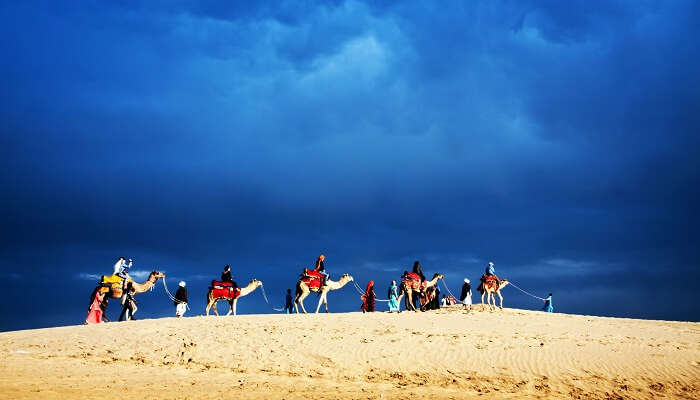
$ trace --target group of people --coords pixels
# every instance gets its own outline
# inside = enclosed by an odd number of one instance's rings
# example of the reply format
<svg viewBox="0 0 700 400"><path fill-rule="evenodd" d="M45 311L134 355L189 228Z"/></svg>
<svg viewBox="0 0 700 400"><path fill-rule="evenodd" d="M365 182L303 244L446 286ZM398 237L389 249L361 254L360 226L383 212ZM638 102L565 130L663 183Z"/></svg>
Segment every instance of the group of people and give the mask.
<svg viewBox="0 0 700 400"><path fill-rule="evenodd" d="M129 270L133 265L133 259L129 258L128 263L126 258L122 256L118 258L113 267L113 275L120 277L122 282L120 303L122 306L122 310L120 314L119 321L130 320L135 319L134 314L138 311L137 302L134 297L136 290L129 274ZM90 297L90 304L85 323L87 324L109 322L109 320L105 314L109 292L102 289L106 286L110 285L103 283L95 288Z"/></svg>
<svg viewBox="0 0 700 400"><path fill-rule="evenodd" d="M122 311L118 321L135 319L134 315L138 309L134 296L136 292L128 270L133 266L133 259L119 257L113 268L113 275L122 278L122 294L121 299ZM105 321L109 321L104 313L106 306L106 294L99 285L91 294L91 302L85 323L99 323ZM173 300L176 310L175 317L183 317L188 307L188 295L185 281L180 281ZM434 286L428 289L431 290L428 303L424 305L424 309L436 309L444 306L457 304L455 299L444 295L440 299L440 290ZM376 293L374 289L375 282L370 279L361 297L362 303L360 307L363 313L375 311ZM399 289L395 280L392 280L387 292L388 312L400 312L399 300ZM469 278L465 278L460 297L460 301L468 311L472 310L472 292ZM316 260L313 270L319 273L322 277L321 287L325 284L330 275L326 271L324 262L325 257L322 253ZM495 273L495 266L494 262L489 262L482 277L482 283L489 279L494 279L499 286L500 282ZM221 275L221 281L229 284L234 290L238 287L232 276L230 266L226 265ZM288 314L293 312L293 298L291 289L287 289L284 310ZM411 270L424 282L426 279L419 261L415 261ZM545 300L543 310L547 312L553 312L552 296L551 292ZM408 277L410 273L405 270L402 278ZM415 301L420 302L420 298L416 297ZM307 269L304 269L303 275L307 273Z"/></svg>

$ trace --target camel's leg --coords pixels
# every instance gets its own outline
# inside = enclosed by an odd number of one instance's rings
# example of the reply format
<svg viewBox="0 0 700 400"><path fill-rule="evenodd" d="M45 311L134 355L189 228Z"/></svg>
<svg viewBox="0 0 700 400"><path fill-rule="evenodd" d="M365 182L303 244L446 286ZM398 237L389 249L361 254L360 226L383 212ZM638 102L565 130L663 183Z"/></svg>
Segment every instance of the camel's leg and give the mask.
<svg viewBox="0 0 700 400"><path fill-rule="evenodd" d="M226 315L227 316L231 315L234 312L233 299L228 301L229 306L229 310Z"/></svg>
<svg viewBox="0 0 700 400"><path fill-rule="evenodd" d="M299 313L298 304L300 296L300 294L298 294L295 296L294 303L295 313L297 314Z"/></svg>
<svg viewBox="0 0 700 400"><path fill-rule="evenodd" d="M327 293L327 291L323 291L320 296L319 299L315 313L318 313L322 304L325 304L326 306L326 312L328 313L327 303L326 299Z"/></svg>
<svg viewBox="0 0 700 400"><path fill-rule="evenodd" d="M231 309L229 312L230 315L231 311L232 310L234 316L238 315L237 314L237 298L235 299L233 299L230 305Z"/></svg>
<svg viewBox="0 0 700 400"><path fill-rule="evenodd" d="M212 308L216 316L219 316L217 306L217 299L213 299L215 300L212 300Z"/></svg>
<svg viewBox="0 0 700 400"><path fill-rule="evenodd" d="M213 299L209 299L206 308L206 314L208 317L211 308L214 303L214 301Z"/></svg>
<svg viewBox="0 0 700 400"><path fill-rule="evenodd" d="M416 312L418 312L414 304L413 296L413 292L414 291L411 290L407 291L407 310L412 310ZM409 306L410 304L410 308Z"/></svg>
<svg viewBox="0 0 700 400"><path fill-rule="evenodd" d="M310 291L303 291L301 295L299 297L298 304L299 304L301 308L303 313L307 313L307 311L305 309L303 302L304 299L309 295Z"/></svg>
<svg viewBox="0 0 700 400"><path fill-rule="evenodd" d="M495 293L499 296L500 300L500 308L502 311L503 307L503 297L500 292L501 291L498 291ZM494 302L495 304L495 301Z"/></svg>
<svg viewBox="0 0 700 400"><path fill-rule="evenodd" d="M325 307L326 313L329 313L327 298L327 293L329 292L325 292L323 296L323 302Z"/></svg>

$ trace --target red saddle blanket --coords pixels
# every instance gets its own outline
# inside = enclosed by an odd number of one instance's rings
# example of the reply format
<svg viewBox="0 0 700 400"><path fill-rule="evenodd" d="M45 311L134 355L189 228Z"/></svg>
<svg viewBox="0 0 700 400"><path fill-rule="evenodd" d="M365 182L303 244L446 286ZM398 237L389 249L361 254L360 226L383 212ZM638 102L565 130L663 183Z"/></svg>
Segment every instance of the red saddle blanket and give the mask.
<svg viewBox="0 0 700 400"><path fill-rule="evenodd" d="M305 283L308 287L313 288L320 288L322 280L324 276L320 272L313 270L305 270L302 276L301 281Z"/></svg>
<svg viewBox="0 0 700 400"><path fill-rule="evenodd" d="M219 298L234 299L240 296L240 288L233 288L231 282L225 282L213 280L210 289L212 293L212 298Z"/></svg>
<svg viewBox="0 0 700 400"><path fill-rule="evenodd" d="M421 281L421 279L419 275L415 273L408 273L410 274L404 276L403 278L403 282L406 287L415 290L421 290L425 287L425 283Z"/></svg>
<svg viewBox="0 0 700 400"><path fill-rule="evenodd" d="M414 280L421 281L421 277L416 273L415 273L412 272L405 276L409 279Z"/></svg>
<svg viewBox="0 0 700 400"><path fill-rule="evenodd" d="M484 274L481 278L481 283L478 289L476 290L483 291L485 287L489 287L494 288L491 290L497 289L499 285L497 276L495 275L488 275Z"/></svg>

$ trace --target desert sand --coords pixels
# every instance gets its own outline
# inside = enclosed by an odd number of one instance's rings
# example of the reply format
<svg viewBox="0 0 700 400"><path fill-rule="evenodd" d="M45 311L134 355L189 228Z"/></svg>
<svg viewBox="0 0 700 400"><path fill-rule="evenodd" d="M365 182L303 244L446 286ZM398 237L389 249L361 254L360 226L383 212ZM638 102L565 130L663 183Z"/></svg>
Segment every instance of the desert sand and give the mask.
<svg viewBox="0 0 700 400"><path fill-rule="evenodd" d="M419 399L514 398L700 398L700 323L655 321L558 314L510 309L495 312L477 311L468 314L458 307L422 313L353 313L306 315L253 315L170 318L0 333L0 399L74 398L257 399L360 399L405 398Z"/></svg>

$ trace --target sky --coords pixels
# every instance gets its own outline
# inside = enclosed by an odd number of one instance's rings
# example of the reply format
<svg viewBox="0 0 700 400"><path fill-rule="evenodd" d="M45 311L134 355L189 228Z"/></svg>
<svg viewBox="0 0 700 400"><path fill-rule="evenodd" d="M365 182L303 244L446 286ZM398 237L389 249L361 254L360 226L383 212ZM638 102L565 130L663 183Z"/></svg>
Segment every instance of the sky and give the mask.
<svg viewBox="0 0 700 400"><path fill-rule="evenodd" d="M0 4L0 78L0 187L0 331L83 323L97 277L110 273L118 256L132 257L137 281L155 269L165 272L171 292L180 280L187 281L192 316L204 313L206 289L228 263L238 283L261 279L271 306L258 291L239 301L238 313L267 313L282 305L285 290L294 286L300 271L323 253L332 279L349 272L362 287L372 278L382 299L389 283L419 259L426 274L445 273L445 287L458 295L464 277L477 282L488 261L494 260L497 274L540 298L552 292L555 312L641 318L700 321L700 307L692 288L700 284L699 217L700 47L700 3L693 1L456 1L434 2L328 1L236 2L222 1L88 1L79 3L28 0ZM138 295L140 318L171 317L175 311L160 282L154 291ZM331 312L359 311L360 298L351 285L328 295ZM539 310L543 302L511 288L504 289L505 306ZM107 314L116 319L120 310L114 301ZM316 296L310 296L306 307L315 307Z"/></svg>

